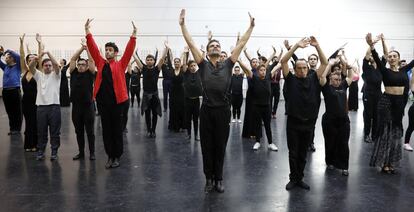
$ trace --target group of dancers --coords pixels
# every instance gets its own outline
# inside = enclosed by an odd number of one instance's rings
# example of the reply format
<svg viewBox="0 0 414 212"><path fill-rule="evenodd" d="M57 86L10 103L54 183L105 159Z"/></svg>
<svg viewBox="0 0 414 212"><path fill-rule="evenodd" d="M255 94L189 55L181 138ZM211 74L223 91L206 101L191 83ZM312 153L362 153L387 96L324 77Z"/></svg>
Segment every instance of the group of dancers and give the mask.
<svg viewBox="0 0 414 212"><path fill-rule="evenodd" d="M185 9L179 15L179 24L186 46L180 58L174 58L167 41L161 55L147 55L143 62L135 52L137 27L132 21L133 30L122 56L118 58L119 49L114 42L106 42L104 56L100 51L90 30L92 19L88 19L84 26L86 38L67 64L58 62L49 51L45 51L41 35L37 34L38 54L25 54L24 43L25 35L20 37L20 55L12 50L0 49L0 54L5 57L0 66L3 71L3 100L9 119L10 135L19 134L22 123L22 113L25 119L24 148L26 152L36 152L36 160L44 160L47 141L50 135L52 161L57 159L60 142L61 114L60 110L62 78L66 78L66 70L70 72L70 100L72 104L72 119L75 129L79 151L72 159L77 160L85 158L85 130L87 135L90 160L95 160L95 136L94 132L95 104L101 119L103 142L108 159L105 165L107 169L119 167L123 149L123 132L127 131L128 108L134 105L135 97L145 119L148 138L156 138L157 117L163 115L158 90L158 81L161 71L164 78L164 112L169 107L168 129L174 132L187 131L187 139L191 139L193 130L195 141L200 140L203 159L203 169L206 179L205 192L224 192L223 175L223 165L229 133L230 123L242 122L240 117L243 100L243 81L245 75L248 83L242 136L256 139L253 150L258 150L261 145L263 126L265 130L269 151L279 150L272 140L271 118L275 118L280 94L280 79L284 79L283 93L285 101L286 127L286 137L289 154L290 175L285 189L290 190L296 187L310 189L309 185L303 181L307 152L314 149L313 142L322 93L326 109L322 117L322 128L325 141L325 161L328 169L339 169L345 177L349 175L349 153L350 121L347 112L358 107L349 108L351 97L347 98L347 90L357 86L359 74L359 62L353 64L347 59L343 48L338 49L327 59L316 37L303 38L293 45L285 41L287 52L276 55L276 48L269 59L261 55L255 59L247 53L246 46L255 26L255 19L249 14L250 22L247 31L237 38L235 46L229 54L222 50L220 43L210 35L205 49L200 49L188 32L185 21ZM362 67L364 110L364 141L374 143L370 165L380 167L383 172L393 173L401 158L403 129L402 120L410 86L414 84L413 80L409 83L407 72L413 68L414 61L402 65L399 53L395 50L387 51L383 34L375 38L369 33L365 39L369 46ZM409 141L414 127L414 105L409 110L409 124L405 137L404 149L412 151ZM306 59L296 57L295 50L310 46L317 51ZM382 61L374 47L379 40L383 43L384 55ZM240 58L243 51L250 64L244 64ZM88 59L79 57L85 50L88 54ZM386 90L381 94L381 81ZM141 97L141 76L143 92Z"/></svg>

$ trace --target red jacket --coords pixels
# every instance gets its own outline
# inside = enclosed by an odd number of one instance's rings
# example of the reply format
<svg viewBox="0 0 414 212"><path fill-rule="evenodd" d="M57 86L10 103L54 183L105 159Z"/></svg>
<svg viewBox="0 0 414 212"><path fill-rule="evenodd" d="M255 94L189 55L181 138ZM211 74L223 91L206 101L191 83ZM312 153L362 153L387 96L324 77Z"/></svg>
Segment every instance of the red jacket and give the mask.
<svg viewBox="0 0 414 212"><path fill-rule="evenodd" d="M125 75L125 71L135 49L136 41L136 37L131 36L126 48L122 57L119 61L112 60L108 61L102 57L98 48L93 38L91 33L86 35L87 43L88 48L94 61L97 68L97 74L94 86L93 95L93 99L95 99L100 87L102 80L102 73L105 63L109 63L111 70L113 82L113 86L117 104L122 103L128 99L128 95L126 85Z"/></svg>

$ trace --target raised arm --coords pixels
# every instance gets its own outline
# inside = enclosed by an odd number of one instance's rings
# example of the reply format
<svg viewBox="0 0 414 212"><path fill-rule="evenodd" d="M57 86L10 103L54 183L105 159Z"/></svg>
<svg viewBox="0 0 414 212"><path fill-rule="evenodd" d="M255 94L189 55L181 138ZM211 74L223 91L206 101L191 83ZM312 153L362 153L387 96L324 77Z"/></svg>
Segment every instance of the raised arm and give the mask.
<svg viewBox="0 0 414 212"><path fill-rule="evenodd" d="M385 66L381 61L379 57L377 51L376 53L375 47L374 47L378 40L379 39L373 40L372 38L372 34L370 33L369 32L366 36L366 41L369 46L370 46L370 51L371 49L372 56L376 64L378 69L382 70L385 69Z"/></svg>
<svg viewBox="0 0 414 212"><path fill-rule="evenodd" d="M96 65L95 62L92 57L88 48L87 49L87 45L86 48L88 59L88 68L91 73L95 74L97 71Z"/></svg>
<svg viewBox="0 0 414 212"><path fill-rule="evenodd" d="M356 67L349 67L348 69L348 73L346 79L345 79L347 82L348 86L351 84L356 71Z"/></svg>
<svg viewBox="0 0 414 212"><path fill-rule="evenodd" d="M244 48L243 51L245 56L249 61L251 64L252 58L249 54L248 55L247 48Z"/></svg>
<svg viewBox="0 0 414 212"><path fill-rule="evenodd" d="M239 57L241 52L246 44L250 37L252 32L255 25L255 20L251 15L249 12L250 23L249 27L247 30L240 39L233 51L233 52L230 57L233 63L236 63Z"/></svg>
<svg viewBox="0 0 414 212"><path fill-rule="evenodd" d="M180 14L179 21L179 22L183 36L193 55L194 59L195 60L197 64L199 64L204 60L202 52L198 49L197 45L196 45L187 29L186 25L185 24L185 9L182 9Z"/></svg>
<svg viewBox="0 0 414 212"><path fill-rule="evenodd" d="M138 54L137 53L133 54L133 56L134 60L138 67L139 70L140 68L140 71L143 67L143 64L139 57L138 58Z"/></svg>
<svg viewBox="0 0 414 212"><path fill-rule="evenodd" d="M319 78L320 85L323 86L325 85L327 81L327 77L331 71L333 65L339 62L339 58L331 58L330 57L329 62L321 76Z"/></svg>
<svg viewBox="0 0 414 212"><path fill-rule="evenodd" d="M289 50L282 58L280 62L281 64L284 78L286 78L289 72L289 68L288 63L289 60L297 49L300 48L304 48L309 45L310 40L305 37L296 43L293 47L292 46Z"/></svg>
<svg viewBox="0 0 414 212"><path fill-rule="evenodd" d="M381 41L381 42L383 49L383 54L384 56L382 57L387 58L388 56L388 47L386 43L385 44L385 39L383 33L382 33L378 36Z"/></svg>
<svg viewBox="0 0 414 212"><path fill-rule="evenodd" d="M137 28L134 23L135 22L131 21L133 28L133 30L124 52L120 60L122 67L127 67L131 58L134 53L136 44L136 38Z"/></svg>
<svg viewBox="0 0 414 212"><path fill-rule="evenodd" d="M163 63L164 65L165 58L167 54L168 50L169 52L170 46L169 48L168 43L166 40L164 43L165 47L161 56L160 60L159 60L157 65L159 70L161 70Z"/></svg>
<svg viewBox="0 0 414 212"><path fill-rule="evenodd" d="M277 51L275 47L273 46L272 45L273 51L273 52L269 57L264 65L266 66L264 67L268 67L268 66L272 60L275 55L276 55L276 51Z"/></svg>
<svg viewBox="0 0 414 212"><path fill-rule="evenodd" d="M244 63L239 60L238 59L238 63L239 63L241 68L248 78L252 78L253 77L253 73Z"/></svg>
<svg viewBox="0 0 414 212"><path fill-rule="evenodd" d="M52 54L48 51L47 51L43 53L47 54L52 63L53 68L57 76L58 75L60 74L60 67L58 62Z"/></svg>
<svg viewBox="0 0 414 212"><path fill-rule="evenodd" d="M328 63L327 59L318 42L314 36L310 36L310 45L316 48L318 55L319 55L320 65L317 71L316 72L319 78L325 70L326 67Z"/></svg>
<svg viewBox="0 0 414 212"><path fill-rule="evenodd" d="M30 61L29 66L29 71L32 73L33 77L36 73L36 67L39 62L40 59L41 61L42 55L39 55L37 56L32 60Z"/></svg>
<svg viewBox="0 0 414 212"><path fill-rule="evenodd" d="M181 61L182 59L182 68L183 72L186 72L188 67L187 66L189 55L189 50L187 46L185 46L184 51L183 50Z"/></svg>
<svg viewBox="0 0 414 212"><path fill-rule="evenodd" d="M276 73L280 71L282 66L281 63L278 63L276 66L275 65L271 71L271 77L274 77Z"/></svg>
<svg viewBox="0 0 414 212"><path fill-rule="evenodd" d="M20 50L19 48L20 54L20 62L21 72L24 73L30 70L29 69L29 68L25 61L25 56L26 58L24 47L24 42L25 34L24 34L19 38L20 42Z"/></svg>
<svg viewBox="0 0 414 212"><path fill-rule="evenodd" d="M71 58L69 62L69 73L72 73L73 71L76 67L76 62L79 58L82 52L87 48L86 45L82 41L81 46L74 54Z"/></svg>
<svg viewBox="0 0 414 212"><path fill-rule="evenodd" d="M87 41L87 46L95 63L99 63L105 60L102 56L96 44L90 31L90 23L91 23L93 19L87 19L86 23L85 24L85 33Z"/></svg>
<svg viewBox="0 0 414 212"><path fill-rule="evenodd" d="M290 45L288 40L284 40L284 43L283 41L285 48L289 51L290 50L292 46ZM296 62L298 60L298 56L297 58L296 54L293 53L291 57L292 57L293 61Z"/></svg>

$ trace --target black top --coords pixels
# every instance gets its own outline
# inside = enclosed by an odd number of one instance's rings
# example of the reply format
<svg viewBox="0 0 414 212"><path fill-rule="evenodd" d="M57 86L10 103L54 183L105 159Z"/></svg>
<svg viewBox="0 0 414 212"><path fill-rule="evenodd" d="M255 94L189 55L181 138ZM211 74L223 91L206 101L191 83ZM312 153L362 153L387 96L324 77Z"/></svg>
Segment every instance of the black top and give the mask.
<svg viewBox="0 0 414 212"><path fill-rule="evenodd" d="M162 70L163 80L168 80L166 81L172 80L174 69L172 65L172 61L170 60L169 51L168 52L166 58L166 60L164 64L163 64L161 68Z"/></svg>
<svg viewBox="0 0 414 212"><path fill-rule="evenodd" d="M237 75L233 74L231 80L231 93L234 94L242 94L242 89L243 79L243 77L244 79L243 74L241 74Z"/></svg>
<svg viewBox="0 0 414 212"><path fill-rule="evenodd" d="M361 76L364 81L364 85L363 90L364 93L371 93L369 94L381 93L381 89L382 75L380 71L376 69L375 69L373 65L369 64L369 61L364 58L362 68L363 72Z"/></svg>
<svg viewBox="0 0 414 212"><path fill-rule="evenodd" d="M203 60L199 65L198 63L200 75L203 91L203 104L204 104L210 107L218 107L229 106L230 102L230 96L229 98L232 71L234 64L229 57L223 62L217 62L216 67L208 60Z"/></svg>
<svg viewBox="0 0 414 212"><path fill-rule="evenodd" d="M151 93L156 92L158 91L158 87L157 83L158 83L159 74L160 70L159 70L158 66L155 66L151 69L150 69L145 65L144 64L142 70L143 84L143 88L144 92L148 92Z"/></svg>
<svg viewBox="0 0 414 212"><path fill-rule="evenodd" d="M78 70L76 67L72 72L70 76L71 97L71 101L75 104L88 104L92 103L93 87L94 78L94 74L92 73L88 70L82 73L78 72Z"/></svg>
<svg viewBox="0 0 414 212"><path fill-rule="evenodd" d="M191 98L198 97L202 95L201 83L199 73L198 71L194 73L191 73L188 69L184 74L184 85L185 97L187 98Z"/></svg>
<svg viewBox="0 0 414 212"><path fill-rule="evenodd" d="M98 92L96 98L98 104L107 105L114 105L116 104L116 100L113 85L113 81L110 67L109 63L105 63L105 64L102 71L102 81Z"/></svg>
<svg viewBox="0 0 414 212"><path fill-rule="evenodd" d="M332 86L327 83L322 87L322 92L324 96L326 112L324 113L331 117L346 117L348 113L347 108L347 94L346 96L348 85L346 80L343 80L339 87L336 88Z"/></svg>
<svg viewBox="0 0 414 212"><path fill-rule="evenodd" d="M321 87L316 73L309 71L307 76L304 78L299 78L289 72L285 79L285 87L287 96L289 100L287 103L287 114L296 118L304 120L312 119L316 119L318 115L320 102L320 95Z"/></svg>
<svg viewBox="0 0 414 212"><path fill-rule="evenodd" d="M377 65L377 67L381 72L382 73L384 86L406 86L408 83L408 77L406 73L408 70L414 66L414 62L413 61L402 68L400 71L396 72L390 69L385 67L385 66L381 61L375 49L374 48L371 52L374 59Z"/></svg>
<svg viewBox="0 0 414 212"><path fill-rule="evenodd" d="M140 84L140 74L141 73L132 71L130 78L130 85L133 86L138 86L139 88Z"/></svg>
<svg viewBox="0 0 414 212"><path fill-rule="evenodd" d="M264 79L260 79L257 75L253 75L252 80L252 90L253 104L258 105L269 105L270 103L271 89L271 74L268 70Z"/></svg>
<svg viewBox="0 0 414 212"><path fill-rule="evenodd" d="M126 86L128 95L129 97L130 86L131 76L132 75L128 73L130 72L126 72L125 75Z"/></svg>
<svg viewBox="0 0 414 212"><path fill-rule="evenodd" d="M36 104L37 88L37 84L36 80L32 77L31 78L29 81L27 80L26 76L28 72L26 71L21 80L22 89L23 91L22 102L23 104L34 105Z"/></svg>

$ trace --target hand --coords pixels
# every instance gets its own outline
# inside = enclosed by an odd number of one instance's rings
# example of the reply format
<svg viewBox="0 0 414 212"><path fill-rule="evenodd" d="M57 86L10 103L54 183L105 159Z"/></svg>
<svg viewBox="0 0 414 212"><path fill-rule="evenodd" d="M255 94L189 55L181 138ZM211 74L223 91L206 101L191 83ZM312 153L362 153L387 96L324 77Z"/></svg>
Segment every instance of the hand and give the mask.
<svg viewBox="0 0 414 212"><path fill-rule="evenodd" d="M4 47L2 46L0 46L0 54L2 55L4 52Z"/></svg>
<svg viewBox="0 0 414 212"><path fill-rule="evenodd" d="M135 36L136 36L137 32L137 28L133 21L131 21L133 28L133 30L132 35Z"/></svg>
<svg viewBox="0 0 414 212"><path fill-rule="evenodd" d="M40 43L42 42L42 38L40 34L38 33L36 33L36 40L39 44Z"/></svg>
<svg viewBox="0 0 414 212"><path fill-rule="evenodd" d="M23 45L25 36L25 32L20 38L19 36L20 44Z"/></svg>
<svg viewBox="0 0 414 212"><path fill-rule="evenodd" d="M201 45L201 49L200 50L204 53L205 53L205 49L204 45Z"/></svg>
<svg viewBox="0 0 414 212"><path fill-rule="evenodd" d="M85 24L85 30L89 30L90 28L90 24L93 20L94 19L90 19L88 18Z"/></svg>
<svg viewBox="0 0 414 212"><path fill-rule="evenodd" d="M164 45L166 49L170 49L170 47L167 40L165 42L164 40Z"/></svg>
<svg viewBox="0 0 414 212"><path fill-rule="evenodd" d="M385 40L383 33L379 34L381 35L378 35L382 42L383 41Z"/></svg>
<svg viewBox="0 0 414 212"><path fill-rule="evenodd" d="M277 51L276 48L272 45L273 50L276 54Z"/></svg>
<svg viewBox="0 0 414 212"><path fill-rule="evenodd" d="M286 49L289 50L290 50L291 46L290 44L289 46L289 41L288 40L284 40L284 42L283 42Z"/></svg>
<svg viewBox="0 0 414 212"><path fill-rule="evenodd" d="M86 50L87 46L86 44L86 40L87 39L83 38L81 39L81 43L80 43L84 50Z"/></svg>
<svg viewBox="0 0 414 212"><path fill-rule="evenodd" d="M212 32L210 29L208 32L208 39L209 41L212 40L213 37Z"/></svg>
<svg viewBox="0 0 414 212"><path fill-rule="evenodd" d="M187 46L184 47L184 52L187 53L189 52L189 47Z"/></svg>
<svg viewBox="0 0 414 212"><path fill-rule="evenodd" d="M319 45L319 44L315 37L314 36L310 36L310 45L314 47L320 46Z"/></svg>
<svg viewBox="0 0 414 212"><path fill-rule="evenodd" d="M185 24L185 9L182 9L179 17L179 24L180 26L184 26Z"/></svg>
<svg viewBox="0 0 414 212"><path fill-rule="evenodd" d="M339 63L340 59L337 57L335 58L330 58L328 62L328 64L332 66L338 63Z"/></svg>
<svg viewBox="0 0 414 212"><path fill-rule="evenodd" d="M310 42L308 38L305 37L303 38L299 41L298 41L297 45L301 48L304 48L308 46Z"/></svg>
<svg viewBox="0 0 414 212"><path fill-rule="evenodd" d="M369 46L375 46L373 45L377 42L375 40L375 43L373 39L372 38L372 34L370 33L369 32L366 36L366 41Z"/></svg>
<svg viewBox="0 0 414 212"><path fill-rule="evenodd" d="M247 14L249 14L250 20L250 27L254 27L255 25L255 18L251 16L250 12Z"/></svg>

